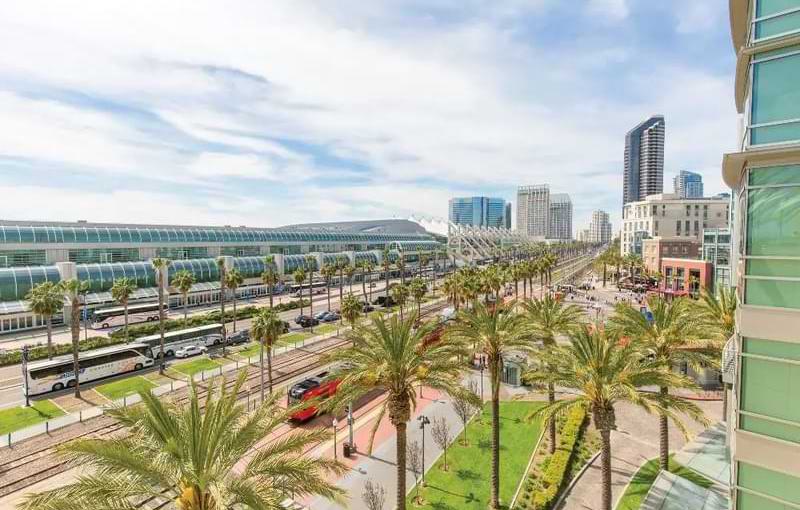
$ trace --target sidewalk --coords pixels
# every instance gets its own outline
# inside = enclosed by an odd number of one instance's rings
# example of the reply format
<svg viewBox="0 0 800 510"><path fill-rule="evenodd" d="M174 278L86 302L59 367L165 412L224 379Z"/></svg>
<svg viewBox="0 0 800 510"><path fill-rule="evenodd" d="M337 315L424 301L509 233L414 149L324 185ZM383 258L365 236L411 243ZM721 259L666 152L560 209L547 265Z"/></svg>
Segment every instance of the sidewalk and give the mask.
<svg viewBox="0 0 800 510"><path fill-rule="evenodd" d="M612 462L612 500L615 505L633 476L643 463L658 456L659 444L658 418L628 404L623 404L616 407L616 414L618 429L611 434ZM600 508L600 491L602 484L600 456L598 456L586 470L567 495L559 510L592 510ZM670 426L670 451L680 450L686 442L676 427ZM709 417L719 416L721 412L721 402L701 401L697 403ZM687 419L685 423L693 436L701 432L704 427Z"/></svg>

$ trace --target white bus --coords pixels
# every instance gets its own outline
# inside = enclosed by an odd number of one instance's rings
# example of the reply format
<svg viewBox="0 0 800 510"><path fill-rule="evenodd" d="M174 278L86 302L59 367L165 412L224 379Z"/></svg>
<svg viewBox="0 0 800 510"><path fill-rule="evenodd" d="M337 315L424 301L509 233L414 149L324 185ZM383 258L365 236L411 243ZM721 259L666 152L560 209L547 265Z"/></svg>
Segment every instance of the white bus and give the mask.
<svg viewBox="0 0 800 510"><path fill-rule="evenodd" d="M222 344L222 324L217 323L208 325L185 329L165 332L164 337L164 352L167 357L173 356L177 349L189 345L209 346ZM134 340L138 343L145 344L152 348L156 358L160 358L160 333L140 338Z"/></svg>
<svg viewBox="0 0 800 510"><path fill-rule="evenodd" d="M79 353L79 380L81 384L124 373L139 370L153 365L153 355L149 346L138 343L132 343L123 345L108 347ZM52 391L58 391L68 387L74 387L76 383L72 355L66 355L49 360L29 363L26 372L26 384L23 384L23 394L35 395Z"/></svg>
<svg viewBox="0 0 800 510"><path fill-rule="evenodd" d="M119 319L119 324L123 323L125 308L121 306L107 308L91 310L90 320L93 329L106 328L115 325L117 319ZM147 303L133 304L128 306L129 323L133 323L147 321L157 321L159 318L159 306L157 302L154 303ZM166 303L163 307L166 313L168 309Z"/></svg>

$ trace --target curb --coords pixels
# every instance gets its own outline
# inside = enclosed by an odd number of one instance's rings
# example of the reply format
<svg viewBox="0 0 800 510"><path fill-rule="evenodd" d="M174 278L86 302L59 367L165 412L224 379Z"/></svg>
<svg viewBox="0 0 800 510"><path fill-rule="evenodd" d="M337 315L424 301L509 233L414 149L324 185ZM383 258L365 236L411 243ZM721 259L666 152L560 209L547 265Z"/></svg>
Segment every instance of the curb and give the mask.
<svg viewBox="0 0 800 510"><path fill-rule="evenodd" d="M553 506L554 510L560 508L566 498L567 494L571 491L580 479L584 473L592 464L598 457L601 453L602 449L590 458L563 491Z"/></svg>
<svg viewBox="0 0 800 510"><path fill-rule="evenodd" d="M524 473L521 480L509 505L510 510L514 508L520 492L524 484L529 473L534 459L543 439L545 432L544 426L542 430L539 437L530 457Z"/></svg>

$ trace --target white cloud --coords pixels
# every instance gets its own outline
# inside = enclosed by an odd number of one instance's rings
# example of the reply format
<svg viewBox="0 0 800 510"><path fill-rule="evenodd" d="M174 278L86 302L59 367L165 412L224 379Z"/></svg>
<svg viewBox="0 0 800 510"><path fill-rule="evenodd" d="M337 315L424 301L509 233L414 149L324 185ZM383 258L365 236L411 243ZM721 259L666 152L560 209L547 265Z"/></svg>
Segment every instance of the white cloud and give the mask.
<svg viewBox="0 0 800 510"><path fill-rule="evenodd" d="M588 12L593 15L604 17L611 20L618 21L626 18L629 14L628 0L588 0Z"/></svg>

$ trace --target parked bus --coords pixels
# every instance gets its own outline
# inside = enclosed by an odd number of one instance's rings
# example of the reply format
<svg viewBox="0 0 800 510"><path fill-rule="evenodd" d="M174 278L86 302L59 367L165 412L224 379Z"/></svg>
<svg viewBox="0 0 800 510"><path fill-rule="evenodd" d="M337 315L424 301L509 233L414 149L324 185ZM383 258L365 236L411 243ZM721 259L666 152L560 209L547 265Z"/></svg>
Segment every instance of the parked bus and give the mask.
<svg viewBox="0 0 800 510"><path fill-rule="evenodd" d="M91 312L91 317L92 328L96 329L101 328L108 328L114 324L116 319L124 319L125 308L121 306L108 308L96 309ZM148 321L157 321L159 318L159 307L157 302L153 303L147 303L133 304L128 306L129 323ZM166 312L168 308L166 303L163 308Z"/></svg>
<svg viewBox="0 0 800 510"><path fill-rule="evenodd" d="M151 348L147 345L139 343L133 343L109 347L79 353L79 379L81 384L104 378L142 369L153 365L153 356ZM76 383L72 355L65 355L50 360L28 363L26 374L26 382L23 386L23 394L36 395L52 391L58 391L68 387L74 387Z"/></svg>
<svg viewBox="0 0 800 510"><path fill-rule="evenodd" d="M333 396L336 392L341 381L339 379L324 381L330 373L326 371L313 376L293 385L289 390L287 398L289 405L293 405L308 401L312 399L323 400ZM304 422L316 416L319 410L316 406L309 404L293 414L290 420L298 422Z"/></svg>
<svg viewBox="0 0 800 510"><path fill-rule="evenodd" d="M166 332L164 334L164 352L167 357L173 356L176 350L187 345L194 345L205 346L220 345L222 342L222 324L217 323L208 325L185 329ZM154 353L157 358L161 357L160 344L160 333L136 339L136 343L141 343L147 345L152 348Z"/></svg>

